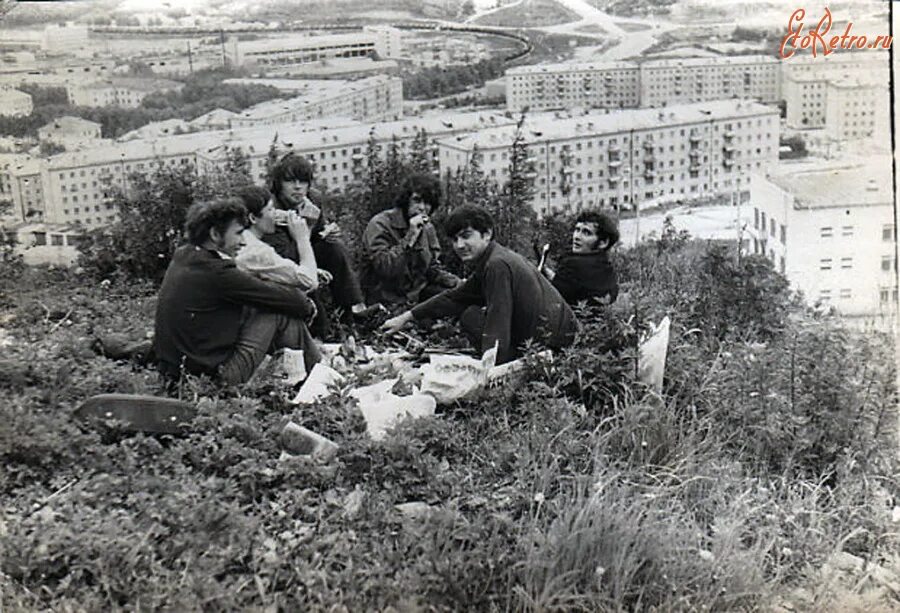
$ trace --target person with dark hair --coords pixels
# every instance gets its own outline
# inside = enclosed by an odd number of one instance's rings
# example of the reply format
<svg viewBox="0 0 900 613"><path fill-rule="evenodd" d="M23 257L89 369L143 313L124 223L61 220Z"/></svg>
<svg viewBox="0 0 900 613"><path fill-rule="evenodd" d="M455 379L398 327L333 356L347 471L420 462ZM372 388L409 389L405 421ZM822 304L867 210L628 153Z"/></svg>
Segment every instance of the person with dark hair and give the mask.
<svg viewBox="0 0 900 613"><path fill-rule="evenodd" d="M440 186L437 178L427 174L414 174L406 179L394 203L394 207L377 214L370 220L363 235L364 281L369 301L396 304L415 303L433 296L448 288L456 287L460 281L456 276L443 269L440 262L441 248L436 231L429 217L440 206Z"/></svg>
<svg viewBox="0 0 900 613"><path fill-rule="evenodd" d="M306 291L316 290L318 286L318 276L315 255L310 242L310 231L305 219L295 211L276 210L267 189L252 185L247 185L236 191L248 212L249 224L243 233L244 244L235 258L238 267L260 278L294 286ZM262 239L275 232L279 224L283 225L295 243L298 254L298 262L280 256L273 247Z"/></svg>
<svg viewBox="0 0 900 613"><path fill-rule="evenodd" d="M606 304L614 302L618 295L618 283L616 273L610 261L608 251L619 241L619 232L616 221L607 214L595 211L585 211L577 217L573 231L571 252L561 259L557 271L545 266L543 272L569 304L574 304L580 301L594 299Z"/></svg>
<svg viewBox="0 0 900 613"><path fill-rule="evenodd" d="M182 371L209 375L224 383L236 384L248 381L267 354L281 348L302 349L307 370L322 358L304 322L314 311L313 303L300 289L262 280L238 268L233 258L243 244L243 235L248 213L239 198L222 198L193 204L187 212L185 228L189 243L176 249L160 289L156 312L154 349L160 372L170 378L178 378Z"/></svg>
<svg viewBox="0 0 900 613"><path fill-rule="evenodd" d="M497 364L502 364L520 356L523 344L530 338L557 349L572 344L578 325L574 313L559 293L534 265L519 254L493 241L493 220L487 210L475 205L464 205L452 211L445 224L445 229L452 238L454 251L472 272L461 285L440 294L385 322L381 329L388 333L398 332L407 322L440 317L459 315L462 329L477 348L484 352L498 344Z"/></svg>
<svg viewBox="0 0 900 613"><path fill-rule="evenodd" d="M335 222L326 223L324 212L309 199L309 192L314 176L314 169L310 160L294 153L289 153L282 157L271 172L270 190L275 200L275 206L279 209L296 211L310 226L312 246L318 265L332 276L332 281L329 285L335 303L357 318L364 318L384 308L379 304L367 307L357 274L353 267L351 254L342 240L341 231ZM273 233L265 236L264 240L275 248L277 254L299 263L299 254L295 242L286 228L279 228ZM327 328L327 314L320 308L315 326L321 333ZM322 305L317 295L317 303Z"/></svg>

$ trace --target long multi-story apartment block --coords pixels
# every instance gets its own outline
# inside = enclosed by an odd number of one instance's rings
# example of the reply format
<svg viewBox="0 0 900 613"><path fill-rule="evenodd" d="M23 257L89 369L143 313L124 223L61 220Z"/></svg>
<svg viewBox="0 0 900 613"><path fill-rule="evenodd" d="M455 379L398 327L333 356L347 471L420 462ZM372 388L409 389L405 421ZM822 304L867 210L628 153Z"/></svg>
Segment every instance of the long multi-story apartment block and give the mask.
<svg viewBox="0 0 900 613"><path fill-rule="evenodd" d="M372 139L381 146L384 154L392 142L404 151L422 131L427 133L434 162L437 169L437 139L461 133L477 132L490 127L515 124L515 119L496 112L470 112L406 119L393 122L359 124L330 129L307 130L308 122L271 128L221 130L105 144L94 148L62 153L45 158L26 158L0 172L0 184L10 184L18 215L24 220L26 211L37 209L45 223L66 225L79 224L90 229L109 223L117 215L108 198L110 185L128 190L131 173L150 173L161 164L168 166L192 164L201 172L208 172L222 161L228 148L239 149L248 157L252 178L260 183L265 182L267 157L277 133L277 148L281 151L294 151L306 155L315 163L317 170L316 184L329 189L344 189L355 179L364 165L368 142Z"/></svg>
<svg viewBox="0 0 900 613"><path fill-rule="evenodd" d="M780 98L780 62L774 57L759 55L703 58L663 59L644 62L640 64L641 106L651 107L728 98L752 99L765 103L776 103Z"/></svg>
<svg viewBox="0 0 900 613"><path fill-rule="evenodd" d="M795 288L801 290L809 303L835 307L842 315L864 318L896 317L898 298L896 245L896 232L890 158L883 156L850 163L842 161L824 167L819 163L805 163L765 174L755 174L751 179L751 205L753 209L753 251L770 259L776 269L783 273Z"/></svg>
<svg viewBox="0 0 900 613"><path fill-rule="evenodd" d="M579 107L620 108L634 108L640 106L640 73L637 65L629 62L605 62L603 63L538 65L513 68L506 71L507 109L517 111L526 108L537 110Z"/></svg>
<svg viewBox="0 0 900 613"><path fill-rule="evenodd" d="M368 26L360 32L314 36L298 36L262 39L247 41L239 41L235 38L229 39L225 53L232 65L263 69L281 69L329 59L377 56L383 58L398 57L402 51L400 30L387 26Z"/></svg>
<svg viewBox="0 0 900 613"><path fill-rule="evenodd" d="M754 99L764 103L774 103L780 99L780 64L775 58L759 55L723 57L649 60L639 64L634 62L612 62L588 64L558 64L517 67L507 70L507 109L517 111L524 109L552 109L581 107L616 108L652 107L728 98Z"/></svg>
<svg viewBox="0 0 900 613"><path fill-rule="evenodd" d="M350 82L316 81L304 86L302 94L287 100L279 99L261 103L238 114L231 119L231 127L236 128L270 126L328 117L347 117L362 121L386 121L400 119L403 111L402 79L378 74L377 76Z"/></svg>
<svg viewBox="0 0 900 613"><path fill-rule="evenodd" d="M85 83L68 83L67 88L67 96L71 104L79 106L97 107L108 106L116 106L124 108L137 108L145 97L152 93L179 90L184 87L182 83L163 79L131 78L115 77L103 80Z"/></svg>
<svg viewBox="0 0 900 613"><path fill-rule="evenodd" d="M529 117L521 132L534 168L534 208L540 215L560 210L573 211L588 206L632 207L663 200L684 200L726 193L748 198L748 175L768 167L778 159L779 115L778 109L747 100L720 100L660 109L643 109L568 117L557 115ZM457 169L469 164L475 151L480 154L483 171L500 183L508 179L509 157L517 130L515 126L505 126L439 140L439 158L442 171Z"/></svg>

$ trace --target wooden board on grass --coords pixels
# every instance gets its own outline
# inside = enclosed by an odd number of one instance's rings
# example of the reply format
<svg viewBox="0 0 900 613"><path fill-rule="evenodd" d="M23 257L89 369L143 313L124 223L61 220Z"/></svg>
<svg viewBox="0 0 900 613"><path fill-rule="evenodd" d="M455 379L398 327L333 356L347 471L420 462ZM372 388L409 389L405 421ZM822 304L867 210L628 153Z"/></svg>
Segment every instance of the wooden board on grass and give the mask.
<svg viewBox="0 0 900 613"><path fill-rule="evenodd" d="M75 410L75 416L86 421L115 422L124 429L143 432L172 434L184 432L196 414L196 407L180 400L145 395L123 394L102 394L91 397Z"/></svg>

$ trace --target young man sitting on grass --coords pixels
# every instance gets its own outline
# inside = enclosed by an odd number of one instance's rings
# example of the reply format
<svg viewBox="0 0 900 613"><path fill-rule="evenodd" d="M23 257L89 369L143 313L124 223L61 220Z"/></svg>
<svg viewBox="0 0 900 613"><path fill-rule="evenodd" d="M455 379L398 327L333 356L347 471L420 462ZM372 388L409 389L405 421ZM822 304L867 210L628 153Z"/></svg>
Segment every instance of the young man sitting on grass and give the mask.
<svg viewBox="0 0 900 613"><path fill-rule="evenodd" d="M277 282L296 287L308 292L318 289L319 278L330 279L330 274L323 270L318 270L315 256L310 240L310 231L305 219L294 211L277 211L266 189L252 185L248 185L237 190L238 195L248 212L249 225L243 232L244 244L239 251L235 259L238 267L262 279ZM294 242L298 255L298 262L281 256L263 239L275 232L279 224L276 220L276 214L282 217L283 225Z"/></svg>
<svg viewBox="0 0 900 613"><path fill-rule="evenodd" d="M368 223L363 236L364 276L369 301L390 304L418 303L458 284L461 280L440 265L441 246L434 226L429 218L440 205L440 184L436 177L425 173L408 176L394 203L394 207L376 214Z"/></svg>
<svg viewBox="0 0 900 613"><path fill-rule="evenodd" d="M594 211L585 211L577 217L573 231L571 252L561 259L556 272L545 265L542 271L569 304L575 304L580 301L594 299L608 305L615 301L618 295L617 275L610 261L608 251L619 241L619 231L615 220L606 214Z"/></svg>
<svg viewBox="0 0 900 613"><path fill-rule="evenodd" d="M185 227L189 243L177 249L169 266L160 289L156 313L154 347L160 371L167 377L177 379L183 369L192 374L209 375L223 383L236 384L248 381L266 355L280 348L303 350L306 367L309 371L321 356L304 322L314 313L312 301L300 289L260 279L238 268L233 258L244 243L242 234L247 222L247 212L240 200L235 198L221 198L212 201L195 203L187 211Z"/></svg>
<svg viewBox="0 0 900 613"><path fill-rule="evenodd" d="M574 339L578 324L572 310L559 293L534 265L518 254L493 241L493 221L489 213L480 206L464 205L452 211L445 224L447 235L453 238L453 249L472 272L460 286L447 290L385 322L381 329L388 333L396 333L408 322L447 316L460 316L460 325L475 347L484 353L498 343L497 364L503 364L520 356L523 344L530 338L556 349L569 345Z"/></svg>
<svg viewBox="0 0 900 613"><path fill-rule="evenodd" d="M289 152L279 160L272 170L270 190L275 200L275 208L295 211L307 220L311 233L310 240L318 265L333 277L329 287L335 305L342 308L350 320L364 320L375 314L385 310L381 304L366 306L358 275L354 269L351 254L343 240L341 231L335 222L326 223L325 211L311 201L309 195L314 176L313 164L305 157ZM295 242L286 228L280 228L263 239L275 248L278 254L299 263L299 255ZM318 334L324 334L329 325L328 315L321 307L314 323ZM318 306L322 304L318 290L314 296Z"/></svg>

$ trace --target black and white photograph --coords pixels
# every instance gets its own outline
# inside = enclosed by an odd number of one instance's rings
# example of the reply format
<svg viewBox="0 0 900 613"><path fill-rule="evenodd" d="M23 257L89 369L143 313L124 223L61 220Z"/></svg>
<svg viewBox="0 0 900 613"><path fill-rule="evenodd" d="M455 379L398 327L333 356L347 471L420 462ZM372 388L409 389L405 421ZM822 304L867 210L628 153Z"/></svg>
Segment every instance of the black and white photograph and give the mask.
<svg viewBox="0 0 900 613"><path fill-rule="evenodd" d="M882 0L137 0L0 1L0 612L215 611L296 612L677 612L900 613L900 456L897 179L899 2Z"/></svg>

